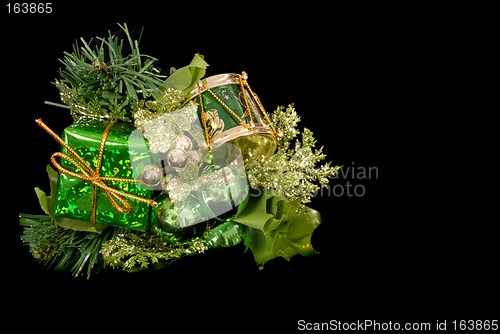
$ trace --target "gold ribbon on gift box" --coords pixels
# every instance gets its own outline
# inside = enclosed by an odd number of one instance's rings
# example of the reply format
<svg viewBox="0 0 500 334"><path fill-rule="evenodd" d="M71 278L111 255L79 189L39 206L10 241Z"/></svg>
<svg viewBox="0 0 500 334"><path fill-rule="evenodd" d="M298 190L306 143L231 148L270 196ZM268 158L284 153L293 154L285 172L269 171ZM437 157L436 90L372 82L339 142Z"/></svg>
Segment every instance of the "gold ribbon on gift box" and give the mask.
<svg viewBox="0 0 500 334"><path fill-rule="evenodd" d="M65 174L91 182L93 189L91 219L91 223L95 225L96 217L97 195L97 188L101 188L104 191L112 205L121 213L128 214L131 209L131 204L125 199L127 198L142 202L154 206L157 204L154 200L144 198L118 190L107 185L105 181L120 182L142 182L134 179L106 177L100 175L99 173L104 152L105 143L109 132L112 127L119 120L115 120L108 125L104 131L101 141L97 164L95 170L76 152L53 131L39 119L36 119L36 123L46 131L57 141L69 151L74 158L62 152L55 152L50 159L52 163L59 172ZM77 167L80 173L77 173L66 169L57 162L57 157L68 160Z"/></svg>

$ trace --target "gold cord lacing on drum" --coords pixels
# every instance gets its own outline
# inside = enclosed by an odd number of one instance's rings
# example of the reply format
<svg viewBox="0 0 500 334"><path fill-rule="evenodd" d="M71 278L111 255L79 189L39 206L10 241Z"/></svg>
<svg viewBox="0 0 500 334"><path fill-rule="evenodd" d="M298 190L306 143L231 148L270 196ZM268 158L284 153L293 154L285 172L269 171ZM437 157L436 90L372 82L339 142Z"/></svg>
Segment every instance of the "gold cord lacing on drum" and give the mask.
<svg viewBox="0 0 500 334"><path fill-rule="evenodd" d="M252 132L252 127L239 116L206 85L200 80L198 82L198 93L200 101L201 115L201 119L203 124L207 145L209 151L211 151L210 139L208 133L206 112L204 108L203 100L202 95L202 90L206 90L235 118L239 121L241 125L245 127L248 131ZM248 78L247 73L243 71L239 77L239 81L243 94L250 121L253 125L253 116L250 110L250 104L247 96L245 93L245 87L252 96L256 102L261 111L264 115L275 137L278 137L278 133L273 126L270 118L257 95L253 91L248 83L247 78Z"/></svg>
<svg viewBox="0 0 500 334"><path fill-rule="evenodd" d="M278 132L275 129L269 116L258 97L253 91L250 87L250 86L247 80L248 76L247 76L246 72L243 71L241 76L240 77L240 82L243 90L244 86L246 87L258 105L261 111L264 115L272 131L274 136L277 137L279 136ZM245 94L245 100L247 104L247 108L249 103L247 98Z"/></svg>

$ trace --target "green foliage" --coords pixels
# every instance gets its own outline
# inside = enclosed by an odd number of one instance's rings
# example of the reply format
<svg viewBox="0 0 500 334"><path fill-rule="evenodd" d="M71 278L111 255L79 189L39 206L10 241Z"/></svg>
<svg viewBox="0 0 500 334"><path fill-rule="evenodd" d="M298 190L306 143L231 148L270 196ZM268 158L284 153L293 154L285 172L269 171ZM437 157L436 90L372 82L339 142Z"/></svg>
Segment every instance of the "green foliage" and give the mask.
<svg viewBox="0 0 500 334"><path fill-rule="evenodd" d="M131 52L126 55L124 50L125 40L109 32L108 38L96 37L97 45L94 49L91 43L86 41L82 38L74 44L72 52L64 52L64 57L60 60L64 66L58 70L62 79L55 82L56 86L60 91L61 100L70 107L71 113L75 120L83 116L101 118L120 119L126 121L132 121L136 102L145 99L153 99L161 94L160 86L166 77L155 67L156 58L140 53L138 41L132 39L126 24L118 26L124 31L127 38L127 42Z"/></svg>
<svg viewBox="0 0 500 334"><path fill-rule="evenodd" d="M90 279L91 274L99 272L107 266L99 252L101 247L104 242L116 236L121 230L118 228L109 227L101 233L78 231L57 226L51 217L47 215L42 215L20 214L20 223L24 228L21 238L24 244L29 245L32 256L40 263L48 268L52 268L57 271L64 271L68 270L75 277L79 277L83 275Z"/></svg>
<svg viewBox="0 0 500 334"><path fill-rule="evenodd" d="M282 257L289 261L295 255L307 256L318 253L311 244L311 238L314 231L321 222L321 217L318 211L312 209L300 203L298 199L292 201L272 190L266 190L258 197L252 197L244 210L233 220L245 226L244 243L252 252L259 269L263 269L266 262L277 257Z"/></svg>

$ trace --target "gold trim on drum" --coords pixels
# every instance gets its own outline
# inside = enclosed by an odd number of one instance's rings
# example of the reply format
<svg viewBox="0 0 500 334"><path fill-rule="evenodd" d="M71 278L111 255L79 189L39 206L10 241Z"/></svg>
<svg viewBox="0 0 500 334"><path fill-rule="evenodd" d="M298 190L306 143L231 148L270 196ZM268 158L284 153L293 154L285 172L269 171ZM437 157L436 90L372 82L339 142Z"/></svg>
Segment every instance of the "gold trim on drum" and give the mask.
<svg viewBox="0 0 500 334"><path fill-rule="evenodd" d="M240 84L240 75L233 73L226 73L224 74L220 74L216 75L203 79L199 80L198 87L194 88L186 94L186 100L190 100L194 97L204 92L208 89L217 87L222 85L231 84Z"/></svg>
<svg viewBox="0 0 500 334"><path fill-rule="evenodd" d="M243 126L237 126L220 133L211 139L211 148L216 149L220 146L226 143L231 142L235 143L239 146L244 162L249 161L252 157L259 156L259 162L263 162L275 153L277 146L276 138L267 126L259 124L257 127L254 127L250 130Z"/></svg>
<svg viewBox="0 0 500 334"><path fill-rule="evenodd" d="M243 126L237 126L222 132L212 138L211 143L212 141L212 147L215 148L226 142L231 141L243 136L256 135L273 135L266 126L260 125L257 127L255 127L250 131Z"/></svg>

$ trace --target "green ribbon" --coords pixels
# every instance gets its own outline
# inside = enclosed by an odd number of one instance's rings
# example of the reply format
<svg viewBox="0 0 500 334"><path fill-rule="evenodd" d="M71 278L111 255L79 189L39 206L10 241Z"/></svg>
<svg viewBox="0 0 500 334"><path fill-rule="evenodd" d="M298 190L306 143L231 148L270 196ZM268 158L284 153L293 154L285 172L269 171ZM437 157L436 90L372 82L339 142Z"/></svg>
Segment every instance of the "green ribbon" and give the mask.
<svg viewBox="0 0 500 334"><path fill-rule="evenodd" d="M163 87L166 88L170 87L174 89L183 91L184 95L185 95L189 92L196 86L198 81L205 76L206 70L208 65L201 54L195 54L192 60L189 65L183 67L175 70L164 82Z"/></svg>

